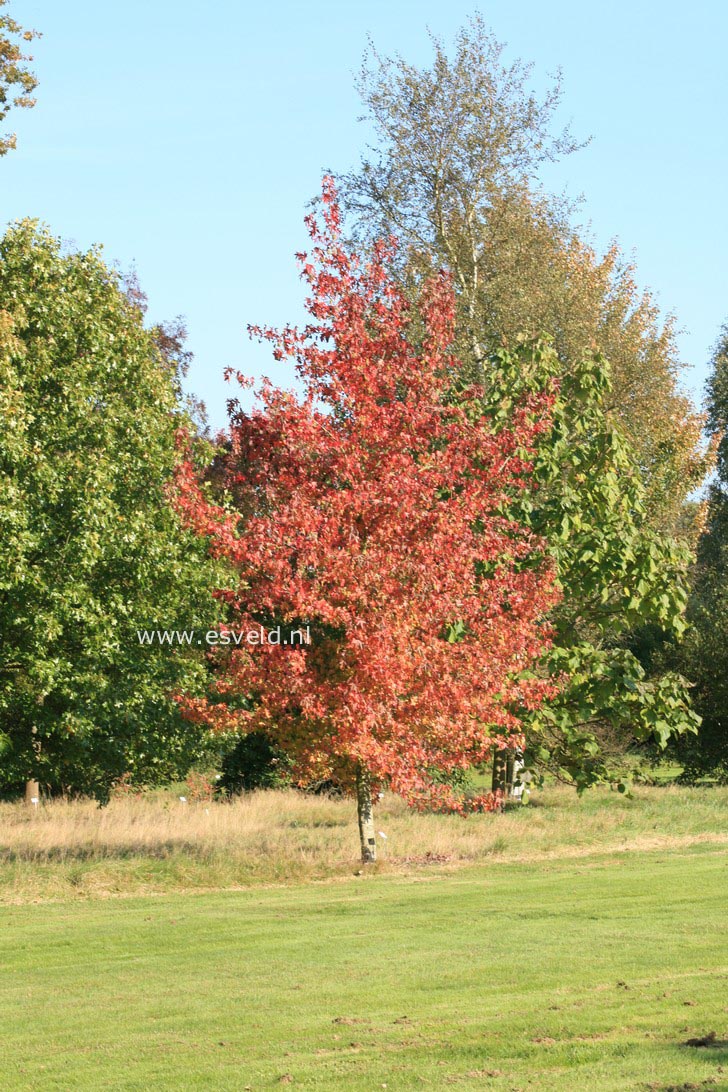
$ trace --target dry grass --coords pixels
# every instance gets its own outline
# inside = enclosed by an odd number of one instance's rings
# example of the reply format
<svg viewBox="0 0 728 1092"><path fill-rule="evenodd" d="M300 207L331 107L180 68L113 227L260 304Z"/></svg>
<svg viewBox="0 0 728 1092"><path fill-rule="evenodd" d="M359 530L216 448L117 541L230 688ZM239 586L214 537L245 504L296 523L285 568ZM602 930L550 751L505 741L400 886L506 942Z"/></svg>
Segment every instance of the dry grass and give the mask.
<svg viewBox="0 0 728 1092"><path fill-rule="evenodd" d="M104 809L91 802L51 802L31 810L20 804L0 804L0 901L13 902L82 896L153 893L172 890L213 889L350 875L357 867L358 838L352 801L310 797L290 791L259 792L225 803L183 803L172 792L117 799ZM728 842L725 822L728 789L642 788L630 799L605 791L594 791L580 801L567 789L551 788L526 807L515 807L503 815L460 817L416 814L395 797L385 796L376 814L377 829L387 835L379 840L380 870L418 873L426 866L445 869L496 858L525 861L650 849L677 848L703 842Z"/></svg>

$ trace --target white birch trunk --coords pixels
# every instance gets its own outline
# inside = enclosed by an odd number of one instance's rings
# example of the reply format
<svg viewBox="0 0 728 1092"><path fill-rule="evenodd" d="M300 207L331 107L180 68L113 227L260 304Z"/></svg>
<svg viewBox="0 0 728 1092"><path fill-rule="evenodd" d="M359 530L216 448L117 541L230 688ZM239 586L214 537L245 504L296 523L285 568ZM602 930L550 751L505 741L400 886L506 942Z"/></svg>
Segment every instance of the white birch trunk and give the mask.
<svg viewBox="0 0 728 1092"><path fill-rule="evenodd" d="M511 794L512 797L520 801L523 796L525 786L521 779L521 774L525 767L521 751L514 752L512 781Z"/></svg>
<svg viewBox="0 0 728 1092"><path fill-rule="evenodd" d="M372 803L370 777L368 771L360 765L357 767L356 782L358 819L360 838L362 863L367 864L376 862L376 844Z"/></svg>

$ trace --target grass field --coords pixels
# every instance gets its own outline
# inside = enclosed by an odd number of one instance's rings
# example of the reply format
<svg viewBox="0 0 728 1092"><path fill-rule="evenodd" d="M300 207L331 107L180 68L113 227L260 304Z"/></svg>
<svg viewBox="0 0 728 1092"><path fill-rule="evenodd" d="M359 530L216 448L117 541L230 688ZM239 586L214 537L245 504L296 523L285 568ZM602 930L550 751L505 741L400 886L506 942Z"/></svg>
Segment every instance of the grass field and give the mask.
<svg viewBox="0 0 728 1092"><path fill-rule="evenodd" d="M226 889L243 886L352 877L359 848L353 802L313 797L290 791L252 794L229 803L181 803L177 793L166 792L116 799L106 809L89 802L53 802L34 811L22 805L0 804L0 903L7 902ZM595 789L579 800L572 791L553 787L537 795L531 805L511 808L505 815L446 816L416 814L395 797L387 796L375 812L379 856L378 873L412 874L434 866L448 871L502 859L535 866L544 860L637 850L677 849L701 843L728 846L728 788L690 789L638 787L632 797Z"/></svg>
<svg viewBox="0 0 728 1092"><path fill-rule="evenodd" d="M0 997L3 1044L0 1089L264 1089L282 1086L354 1090L422 1088L547 1089L728 1089L728 960L726 924L725 790L642 789L632 801L597 792L580 803L554 792L536 808L470 820L412 816L390 800L379 810L389 857L377 871L357 876L347 802L312 801L272 794L248 802L247 851L232 838L230 865L223 869L203 805L178 810L177 845L161 830L155 850L144 809L165 808L163 800L119 802L117 814L93 812L108 829L90 828L92 813L70 807L53 840L40 813L22 820L22 809L5 813ZM254 836L253 811L268 830L268 851L279 853L277 886L257 861L264 844ZM326 847L344 844L325 878L314 879ZM297 846L305 875L283 876ZM220 816L219 823L243 822L240 804ZM683 1045L712 1031L717 1041L706 1048ZM127 830L136 806L139 819L136 844ZM145 896L116 897L125 881ZM440 859L425 865L429 837ZM215 879L226 890L194 891ZM32 883L33 866L44 876Z"/></svg>

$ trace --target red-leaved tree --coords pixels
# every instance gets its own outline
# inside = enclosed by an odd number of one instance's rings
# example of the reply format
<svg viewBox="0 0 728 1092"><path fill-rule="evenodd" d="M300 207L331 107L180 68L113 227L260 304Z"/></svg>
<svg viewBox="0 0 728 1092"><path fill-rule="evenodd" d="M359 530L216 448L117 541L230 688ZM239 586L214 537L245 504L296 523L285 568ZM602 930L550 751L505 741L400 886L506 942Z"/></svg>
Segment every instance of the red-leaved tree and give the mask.
<svg viewBox="0 0 728 1092"><path fill-rule="evenodd" d="M371 787L383 783L415 805L466 809L442 775L488 760L494 747L518 746L516 710L536 705L549 694L548 684L530 672L549 640L541 619L557 597L541 542L502 515L507 497L526 483L533 435L547 424L549 398L540 396L515 407L507 427L496 427L479 409L479 388L450 395L461 368L448 352L453 330L454 295L447 275L436 276L422 293L416 346L408 306L386 272L391 244L380 244L369 263L360 263L341 242L337 199L331 179L323 180L323 226L309 216L312 254L298 256L311 293L306 306L312 321L304 329L252 330L273 344L275 359L293 358L306 392L301 399L263 383L259 408L246 413L232 400L228 450L223 457L222 480L234 502L235 514L208 501L189 463L181 471L179 504L189 523L210 538L214 552L230 560L240 576L237 590L225 593L239 642L219 651L214 693L205 701L180 698L187 715L222 730L264 730L294 759L300 780L332 776L357 789L363 861L376 859ZM311 643L285 639L285 632L307 626ZM483 810L499 806L490 794L466 805ZM281 645L259 638L284 627Z"/></svg>

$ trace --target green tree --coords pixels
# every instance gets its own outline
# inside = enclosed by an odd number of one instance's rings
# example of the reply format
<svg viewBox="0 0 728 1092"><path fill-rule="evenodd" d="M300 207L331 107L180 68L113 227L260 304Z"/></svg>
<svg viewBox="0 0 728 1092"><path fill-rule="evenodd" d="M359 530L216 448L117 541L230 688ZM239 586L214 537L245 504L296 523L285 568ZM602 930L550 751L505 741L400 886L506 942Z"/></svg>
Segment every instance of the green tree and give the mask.
<svg viewBox="0 0 728 1092"><path fill-rule="evenodd" d="M524 513L549 542L566 595L553 620L557 645L544 668L569 680L560 699L526 721L531 758L582 786L614 775L614 761L632 741L654 736L661 741L695 726L683 680L676 672L648 673L635 635L648 629L658 643L681 634L688 554L677 540L694 542L698 532L695 506L686 506L686 497L704 475L708 461L700 446L701 420L675 383L679 363L671 323L662 324L651 297L638 291L633 271L615 248L599 258L572 227L573 211L563 199L546 195L538 186L541 167L580 146L567 129L552 135L561 92L559 79L542 99L529 92L530 66L502 64L502 48L477 17L457 35L453 59L437 39L432 67L416 68L400 58L383 58L372 49L361 72L360 91L376 138L372 151L341 182L354 234L369 239L390 231L401 240L397 272L411 295L434 265L451 269L458 292L457 353L465 365L464 381L475 378L485 385L488 412L506 410L527 384L540 385L556 377L560 385L553 430L540 449L530 513ZM535 344L529 373L507 367L508 350L525 342ZM536 340L544 331L553 337L548 349Z"/></svg>
<svg viewBox="0 0 728 1092"><path fill-rule="evenodd" d="M12 108L29 108L36 104L32 94L37 85L37 79L25 64L33 58L23 52L22 42L28 42L39 36L36 31L24 30L21 25L9 16L0 12L0 122L4 122ZM0 155L4 155L16 146L16 134L7 134L0 137ZM0 0L0 8L6 7L8 0Z"/></svg>
<svg viewBox="0 0 728 1092"><path fill-rule="evenodd" d="M656 640L679 639L684 630L689 553L685 545L653 531L646 514L645 492L631 446L610 420L605 408L612 386L608 364L596 354L565 373L552 346L536 341L516 357L502 349L488 361L489 387L486 409L496 420L505 420L513 405L533 391L549 389L558 377L550 427L538 441L531 489L510 499L508 514L547 539L564 597L551 614L555 643L540 668L563 683L558 697L524 717L527 742L526 764L547 769L581 789L597 781L619 779L620 759L633 741L654 741L663 749L672 735L695 731L699 719L689 706L686 681L676 670L649 674L631 647L634 632L648 627Z"/></svg>
<svg viewBox="0 0 728 1092"><path fill-rule="evenodd" d="M135 781L158 781L183 771L196 756L203 737L180 719L171 693L203 683L205 671L198 649L140 645L137 630L205 626L218 615L209 590L215 581L200 541L183 532L167 498L177 462L176 433L183 420L178 409L179 384L171 354L159 350L159 330L145 330L142 314L97 251L66 253L49 233L28 221L11 228L0 245L0 780L0 789L9 794L31 779L52 790L86 791L104 799L114 778L129 772Z"/></svg>
<svg viewBox="0 0 728 1092"><path fill-rule="evenodd" d="M392 232L401 242L399 268L402 279L414 289L435 265L451 269L458 291L458 355L482 381L491 351L525 337L552 336L565 372L575 368L596 348L611 362L612 385L604 408L634 446L644 483L646 514L654 528L698 538L696 526L686 527L685 499L704 477L707 465L700 446L701 420L675 382L681 366L671 320L663 324L651 295L638 289L633 268L614 246L599 257L573 227L574 209L562 198L546 194L539 183L544 166L581 147L568 130L553 133L561 95L560 78L542 98L529 91L531 67L519 61L505 66L502 47L478 16L457 34L452 58L436 38L432 66L419 68L398 57L386 59L370 48L358 84L374 140L360 167L341 179L341 190L356 233L371 239Z"/></svg>
<svg viewBox="0 0 728 1092"><path fill-rule="evenodd" d="M698 734L674 742L674 752L684 768L683 780L691 781L707 775L728 782L728 323L723 330L714 354L707 389L707 428L717 451L717 474L708 491L706 529L699 544L688 609L688 619L691 624L684 646L672 653L679 667L694 682L693 701L703 721Z"/></svg>

